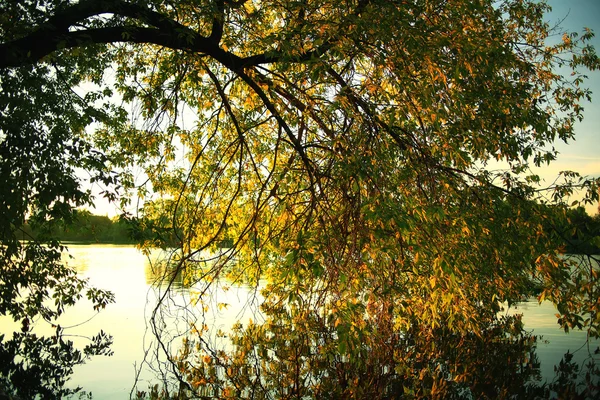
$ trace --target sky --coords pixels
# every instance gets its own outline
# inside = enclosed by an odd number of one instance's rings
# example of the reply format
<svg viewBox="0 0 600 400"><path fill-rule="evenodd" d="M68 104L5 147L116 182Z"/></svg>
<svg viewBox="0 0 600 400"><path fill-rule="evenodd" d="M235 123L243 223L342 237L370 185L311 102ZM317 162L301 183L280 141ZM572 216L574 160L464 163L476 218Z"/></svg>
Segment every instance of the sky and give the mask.
<svg viewBox="0 0 600 400"><path fill-rule="evenodd" d="M584 84L592 90L592 102L584 103L584 120L575 126L576 139L568 144L561 142L556 142L554 147L560 152L558 159L548 166L534 171L539 174L545 184L550 185L560 171L569 170L576 171L583 175L593 177L600 177L600 71L592 71L587 74L589 79ZM554 9L547 16L547 20L552 25L560 22L564 30L582 33L584 27L590 28L597 34L592 43L600 54L600 0L548 0L548 4ZM111 216L117 215L121 212L114 206L99 199L94 213ZM585 207L590 214L595 214L599 208L595 205ZM98 192L97 188L93 191Z"/></svg>

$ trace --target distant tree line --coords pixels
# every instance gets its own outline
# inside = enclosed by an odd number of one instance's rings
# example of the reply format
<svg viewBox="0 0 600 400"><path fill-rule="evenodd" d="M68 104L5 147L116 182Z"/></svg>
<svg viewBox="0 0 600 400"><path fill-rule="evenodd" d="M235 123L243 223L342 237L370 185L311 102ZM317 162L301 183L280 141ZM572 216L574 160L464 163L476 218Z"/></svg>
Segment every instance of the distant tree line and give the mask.
<svg viewBox="0 0 600 400"><path fill-rule="evenodd" d="M155 221L148 227L149 221L142 222L136 218L122 216L111 218L107 216L94 215L86 210L79 210L72 222L54 228L51 236L61 241L76 242L132 244L150 240L160 247L170 247L176 244L178 240L171 230L165 229L164 236L155 234L158 225L165 225L165 220L160 223ZM577 254L600 254L600 213L592 216L582 207L565 210L565 223L562 228L558 228L558 232L564 239L566 253ZM23 238L36 237L40 234L37 229L33 229L26 223L23 229ZM220 243L218 247L231 247L231 240L227 239ZM557 229L557 225L552 228L548 226L547 229Z"/></svg>
<svg viewBox="0 0 600 400"><path fill-rule="evenodd" d="M600 213L592 216L587 213L583 207L566 210L567 224L564 236L566 242L565 247L566 253L579 254L583 253L588 254L600 254Z"/></svg>
<svg viewBox="0 0 600 400"><path fill-rule="evenodd" d="M135 240L131 233L131 226L128 221L120 217L110 218L107 216L94 215L90 212L86 210L79 210L76 214L72 221L53 228L51 236L61 241L67 242L103 243L126 244L133 244ZM27 223L23 226L23 239L36 238L41 233L39 229L33 228Z"/></svg>

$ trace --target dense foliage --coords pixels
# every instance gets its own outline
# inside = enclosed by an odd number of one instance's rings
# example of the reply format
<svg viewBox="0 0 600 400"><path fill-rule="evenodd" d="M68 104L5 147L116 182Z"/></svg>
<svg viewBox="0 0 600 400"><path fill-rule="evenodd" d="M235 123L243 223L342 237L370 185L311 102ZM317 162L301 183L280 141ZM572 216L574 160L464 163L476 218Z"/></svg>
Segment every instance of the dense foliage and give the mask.
<svg viewBox="0 0 600 400"><path fill-rule="evenodd" d="M128 0L4 1L0 7L1 172L6 184L2 194L3 290L0 312L25 321L16 300L22 278L38 279L37 255L28 252L26 262L14 266L23 245L14 240L28 214L43 227L71 217L71 207L92 201L77 178L76 166L110 187L108 198L135 196L144 203L138 214L126 217L139 229L140 246L178 247L166 280L182 274L198 292L185 309L185 324L165 325L158 305L151 320L158 351L168 353L164 379L178 381L182 394L256 398L397 398L506 397L528 391L532 343L516 317L497 320L501 304L517 302L537 288L540 298L556 303L561 327L588 329L590 337L598 337L600 312L597 259L563 257L569 195L580 189L586 202L598 201L597 182L567 171L553 187L543 189L529 167L549 164L556 156L552 142L573 140L575 123L582 118L582 102L590 99L583 73L600 67L598 56L588 44L593 32L564 33L555 41L545 20L546 3L527 0L344 0L230 0L198 1ZM210 294L226 280L256 286L259 305L254 321L240 321L229 334L215 336L202 322L218 300ZM60 285L74 278L55 266L45 272ZM169 342L187 336L183 349L175 355ZM44 312L38 301L28 313ZM492 159L501 163L502 170L491 168Z"/></svg>

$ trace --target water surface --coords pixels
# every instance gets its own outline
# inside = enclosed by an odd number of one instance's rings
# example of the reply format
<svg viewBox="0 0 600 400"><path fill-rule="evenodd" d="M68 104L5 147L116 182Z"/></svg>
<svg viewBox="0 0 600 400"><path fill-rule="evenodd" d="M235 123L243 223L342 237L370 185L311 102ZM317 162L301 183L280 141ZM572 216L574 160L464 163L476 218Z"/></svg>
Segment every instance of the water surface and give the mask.
<svg viewBox="0 0 600 400"><path fill-rule="evenodd" d="M93 286L112 291L117 301L99 313L94 312L90 302L83 300L68 311L60 321L61 326L65 327L73 340L83 345L87 342L78 336L91 336L103 329L114 337L113 357L96 357L87 364L76 368L69 385L82 387L97 399L121 399L128 398L136 376L136 371L140 370L138 388L145 391L151 383L156 383L154 373L149 366L143 363L144 359L151 361L153 355L145 353L151 346L154 337L147 324L161 291L156 289L152 285L160 275L156 268L156 260L162 255L158 252L147 257L132 246L106 245L68 245L72 257L66 261L84 277L88 278ZM538 344L538 357L541 364L542 378L551 380L554 375L553 369L566 351L576 352L576 360L583 361L587 356L586 333L577 331L565 334L556 323L555 310L551 303L545 302L540 305L534 299L520 304L508 312L523 312L526 329L531 330L537 335L542 335L544 340ZM214 333L219 329L226 330L238 319L248 318L255 309L245 307L249 297L254 299L256 307L258 300L254 290L232 286L226 291L219 289L219 293L214 293L226 307L208 310L201 322L207 324ZM194 301L194 289L180 289L172 297L171 315L164 317L167 324L190 324L189 315L183 313L184 307ZM35 329L41 333L51 334L51 329L44 323L38 323ZM9 332L20 327L5 323L5 318L0 331ZM181 342L181 338L174 337L171 346L177 346ZM181 331L185 331L186 326L176 326ZM591 350L599 345L597 340Z"/></svg>

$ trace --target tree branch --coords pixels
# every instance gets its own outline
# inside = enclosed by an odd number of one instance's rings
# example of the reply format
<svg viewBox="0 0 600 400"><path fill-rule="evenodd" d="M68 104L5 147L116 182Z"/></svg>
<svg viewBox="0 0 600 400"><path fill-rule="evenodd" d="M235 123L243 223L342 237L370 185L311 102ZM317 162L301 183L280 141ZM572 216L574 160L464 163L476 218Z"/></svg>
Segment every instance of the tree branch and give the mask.
<svg viewBox="0 0 600 400"><path fill-rule="evenodd" d="M89 1L80 2L57 13L28 35L22 38L0 44L0 68L15 67L35 63L53 52L61 49L82 46L88 44L125 42L154 44L176 49L209 54L232 70L242 66L241 58L219 48L211 38L204 37L187 27L153 10L121 0ZM109 13L134 19L153 28L129 25L69 31L69 28L87 18Z"/></svg>
<svg viewBox="0 0 600 400"><path fill-rule="evenodd" d="M46 56L57 50L101 43L117 43L121 42L154 44L174 49L206 54L211 56L233 71L238 71L251 66L282 61L295 62L304 62L320 56L330 49L331 45L326 43L314 50L295 57L288 57L273 52L259 54L243 58L219 48L218 44L223 34L223 25L225 0L217 0L217 7L220 15L215 17L210 36L206 37L160 13L139 5L120 0L86 0L68 7L49 18L47 22L34 29L30 34L21 38L0 44L0 68L17 67L38 62ZM70 28L84 20L102 14L112 14L133 19L151 27L142 27L131 24L127 25L69 31Z"/></svg>
<svg viewBox="0 0 600 400"><path fill-rule="evenodd" d="M211 33L209 37L210 40L217 44L221 41L224 29L225 15L225 0L216 0L215 3L217 13L213 19L212 24Z"/></svg>
<svg viewBox="0 0 600 400"><path fill-rule="evenodd" d="M91 29L63 33L52 29L41 29L23 38L0 45L0 68L17 67L38 62L45 57L58 50L78 47L88 44L115 43L121 42L154 44L176 49L205 53L227 64L234 64L239 57L219 49L213 42L197 34L190 38L183 38L179 35L174 35L170 32L154 28L143 28L135 26L122 26Z"/></svg>

